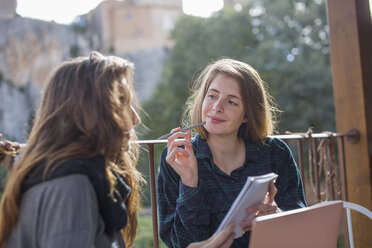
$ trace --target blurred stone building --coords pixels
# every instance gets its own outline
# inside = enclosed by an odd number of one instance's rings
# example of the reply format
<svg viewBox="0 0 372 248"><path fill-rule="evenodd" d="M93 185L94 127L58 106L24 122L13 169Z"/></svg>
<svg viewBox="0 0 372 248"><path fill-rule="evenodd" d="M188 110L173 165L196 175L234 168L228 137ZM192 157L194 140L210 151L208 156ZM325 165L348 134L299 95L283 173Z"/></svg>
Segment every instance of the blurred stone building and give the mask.
<svg viewBox="0 0 372 248"><path fill-rule="evenodd" d="M108 51L112 51L116 53L130 53L148 50L161 47L171 47L171 42L169 39L169 34L179 17L183 15L182 6L182 0L126 0L122 1L108 0L103 2L93 10L89 12L86 16L88 27L98 32L101 39L101 43L104 50Z"/></svg>
<svg viewBox="0 0 372 248"><path fill-rule="evenodd" d="M182 4L182 0L107 0L102 2L94 9L84 16L86 26L88 30L93 30L98 36L98 44L99 50L126 58L135 63L135 89L140 101L144 101L148 99L160 80L163 66L167 59L172 43L169 37L178 19L183 15Z"/></svg>
<svg viewBox="0 0 372 248"><path fill-rule="evenodd" d="M7 19L15 17L16 14L17 0L0 0L0 19Z"/></svg>
<svg viewBox="0 0 372 248"><path fill-rule="evenodd" d="M168 57L172 44L169 39L169 35L179 17L183 15L182 8L182 0L130 0L118 1L110 0L104 1L83 17L88 32L83 32L76 27L76 23L70 25L66 25L29 18L25 18L16 14L17 0L0 0L0 132L8 139L24 142L27 136L29 125L32 121L40 95L52 70L63 61L79 55L88 55L91 50L98 50L106 54L116 55L131 60L135 65L135 89L140 101L147 100L161 79L162 69Z"/></svg>

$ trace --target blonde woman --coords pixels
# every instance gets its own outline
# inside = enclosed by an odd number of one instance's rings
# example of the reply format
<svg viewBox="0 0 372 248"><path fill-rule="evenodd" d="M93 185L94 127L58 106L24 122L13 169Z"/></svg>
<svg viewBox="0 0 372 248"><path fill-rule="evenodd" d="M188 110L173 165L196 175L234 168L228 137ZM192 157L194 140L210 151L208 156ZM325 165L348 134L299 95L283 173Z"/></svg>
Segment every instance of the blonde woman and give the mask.
<svg viewBox="0 0 372 248"><path fill-rule="evenodd" d="M178 132L168 138L168 143L162 155L158 180L160 236L169 247L185 247L192 242L205 239L214 233L242 188L248 176L255 176L273 172L279 175L275 185L271 182L266 198L262 203L246 210L255 216L268 214L306 206L301 177L291 152L284 142L276 138L270 138L275 126L275 118L276 107L257 71L248 64L232 59L221 59L210 64L203 70L195 82L194 93L188 100L185 116L190 124L205 122L203 126L196 128L197 134L192 140L190 131L184 133ZM251 217L238 224L246 232L243 236L235 240L231 247L248 247L250 230L253 218ZM181 130L177 127L172 132Z"/></svg>

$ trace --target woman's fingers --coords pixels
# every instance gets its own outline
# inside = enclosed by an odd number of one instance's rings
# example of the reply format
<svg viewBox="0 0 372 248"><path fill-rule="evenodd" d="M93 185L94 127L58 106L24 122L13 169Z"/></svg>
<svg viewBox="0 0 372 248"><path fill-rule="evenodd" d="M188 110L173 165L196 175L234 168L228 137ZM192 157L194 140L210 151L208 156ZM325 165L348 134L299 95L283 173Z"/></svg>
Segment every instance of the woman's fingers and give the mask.
<svg viewBox="0 0 372 248"><path fill-rule="evenodd" d="M219 233L213 236L207 240L202 242L192 244L187 248L226 248L230 247L233 242L235 237L235 233L233 232L235 225L235 223L231 223L226 227Z"/></svg>
<svg viewBox="0 0 372 248"><path fill-rule="evenodd" d="M169 146L174 140L178 138L178 136L183 135L184 135L184 133L178 132L176 132L182 129L179 127L174 129L173 130L172 128L171 133L175 132L177 133L175 133L169 137L168 137L167 142L168 148Z"/></svg>
<svg viewBox="0 0 372 248"><path fill-rule="evenodd" d="M271 205L263 205L258 211L258 215L265 215L275 213L277 212L277 205L275 204Z"/></svg>
<svg viewBox="0 0 372 248"><path fill-rule="evenodd" d="M178 140L171 143L171 144L168 148L168 153L166 159L167 162L170 163L182 157L189 157L192 145L184 140ZM184 146L185 148L180 147L180 146Z"/></svg>
<svg viewBox="0 0 372 248"><path fill-rule="evenodd" d="M168 138L168 147L166 159L167 163L175 170L177 174L181 177L182 183L190 187L197 187L198 183L198 168L196 158L192 147L191 138L191 131L185 132L178 132L181 128L177 128L170 131L175 133ZM185 139L178 139L183 138Z"/></svg>
<svg viewBox="0 0 372 248"><path fill-rule="evenodd" d="M173 162L177 160L182 156L184 157L188 157L189 156L188 152L181 148L176 148L169 152L166 158L167 163L171 165L173 165Z"/></svg>
<svg viewBox="0 0 372 248"><path fill-rule="evenodd" d="M188 130L186 133L185 140L187 144L187 146L185 146L186 151L193 151L192 147L191 138L191 130Z"/></svg>
<svg viewBox="0 0 372 248"><path fill-rule="evenodd" d="M269 204L264 204L262 203L252 207L248 208L247 211L248 213L253 215L256 216L260 216L274 213L278 212L278 208L275 202L275 201Z"/></svg>
<svg viewBox="0 0 372 248"><path fill-rule="evenodd" d="M185 147L190 146L191 146L191 133L189 133L177 132L178 131L181 129L179 128L175 128L177 129L172 129L171 133L172 132L176 132L176 133L175 133L169 137L167 142L168 150L168 154L173 148L184 145ZM183 139L178 139L180 138L185 138Z"/></svg>
<svg viewBox="0 0 372 248"><path fill-rule="evenodd" d="M274 183L275 182L270 182L268 189L267 196L266 194L265 198L262 203L251 207L247 209L247 212L256 216L258 216L270 214L278 212L278 207L274 200L277 193L277 189Z"/></svg>
<svg viewBox="0 0 372 248"><path fill-rule="evenodd" d="M245 232L250 231L252 227L252 223L255 217L256 216L252 215L250 216L246 219L240 223L240 225L243 231Z"/></svg>
<svg viewBox="0 0 372 248"><path fill-rule="evenodd" d="M168 147L168 152L170 152L174 149L178 148L182 148L179 146L183 146L186 147L181 149L191 148L190 147L192 146L191 142L189 142L185 140L176 140L172 142Z"/></svg>
<svg viewBox="0 0 372 248"><path fill-rule="evenodd" d="M235 238L235 233L231 233L222 245L221 248L230 248Z"/></svg>
<svg viewBox="0 0 372 248"><path fill-rule="evenodd" d="M221 231L221 232L216 235L212 237L213 243L211 241L211 244L221 245L229 239L232 234L234 238L235 237L235 233L233 232L235 227L235 223L231 223L226 227ZM213 246L216 247L220 247L218 246Z"/></svg>
<svg viewBox="0 0 372 248"><path fill-rule="evenodd" d="M263 202L265 204L271 204L274 200L277 193L277 189L274 183L272 182L270 182L268 189L268 191Z"/></svg>
<svg viewBox="0 0 372 248"><path fill-rule="evenodd" d="M274 183L272 182L270 182L269 187L268 193L268 197L273 200L274 200L275 197L277 193L277 189Z"/></svg>
<svg viewBox="0 0 372 248"><path fill-rule="evenodd" d="M189 156L189 152L193 151L192 149L191 136L191 132L190 130L185 133L182 132L177 132L178 131L180 130L180 128L176 128L171 130L171 132L175 132L173 135L168 138L168 152L166 160L169 164L170 163L174 161L178 158L184 157L188 157ZM185 138L183 139L178 139L180 138Z"/></svg>

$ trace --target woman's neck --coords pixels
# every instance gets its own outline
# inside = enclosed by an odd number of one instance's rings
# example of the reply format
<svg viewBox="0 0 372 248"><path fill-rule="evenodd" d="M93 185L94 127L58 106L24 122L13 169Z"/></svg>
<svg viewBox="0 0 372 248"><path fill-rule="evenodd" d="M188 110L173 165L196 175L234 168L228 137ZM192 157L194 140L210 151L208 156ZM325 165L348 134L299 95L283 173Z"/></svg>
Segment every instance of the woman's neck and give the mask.
<svg viewBox="0 0 372 248"><path fill-rule="evenodd" d="M212 135L208 137L207 142L212 154L214 162L222 171L229 175L234 170L240 167L244 164L245 158L245 145L244 141L236 136L229 136L227 137L215 136Z"/></svg>

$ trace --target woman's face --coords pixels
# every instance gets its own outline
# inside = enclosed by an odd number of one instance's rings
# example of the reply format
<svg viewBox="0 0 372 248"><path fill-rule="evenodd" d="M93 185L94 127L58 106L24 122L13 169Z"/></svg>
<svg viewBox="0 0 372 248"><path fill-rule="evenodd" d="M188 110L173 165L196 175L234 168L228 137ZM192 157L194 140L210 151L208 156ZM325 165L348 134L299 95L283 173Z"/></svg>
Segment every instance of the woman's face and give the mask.
<svg viewBox="0 0 372 248"><path fill-rule="evenodd" d="M131 102L124 104L130 104L130 106L124 106L125 108L129 107L130 115L132 121L133 127L138 125L141 121L141 120L138 114L134 108L131 104L132 104ZM123 76L122 83L123 87L119 87L119 90L122 95L125 95L125 91L129 92L130 96L131 95L130 99L132 99L132 92L125 78Z"/></svg>
<svg viewBox="0 0 372 248"><path fill-rule="evenodd" d="M219 73L212 81L204 98L202 106L202 121L207 122L204 126L208 133L208 135L237 135L239 128L243 122L246 122L241 94L239 85L236 79L226 76L225 74Z"/></svg>

